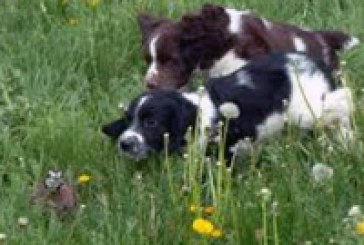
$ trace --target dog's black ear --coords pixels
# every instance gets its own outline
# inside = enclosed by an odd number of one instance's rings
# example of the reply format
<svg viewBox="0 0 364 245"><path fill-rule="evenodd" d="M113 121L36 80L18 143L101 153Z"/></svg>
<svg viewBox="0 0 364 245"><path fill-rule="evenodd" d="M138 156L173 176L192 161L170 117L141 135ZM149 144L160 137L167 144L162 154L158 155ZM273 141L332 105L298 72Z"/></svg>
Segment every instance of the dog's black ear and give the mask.
<svg viewBox="0 0 364 245"><path fill-rule="evenodd" d="M145 13L140 13L137 18L138 22L142 37L142 43L145 44L150 37L150 36L154 31L157 27L158 27L163 23L168 22L168 20L163 18L155 17Z"/></svg>
<svg viewBox="0 0 364 245"><path fill-rule="evenodd" d="M185 137L187 130L190 126L193 127L195 126L196 117L197 113L197 109L195 105L184 99L178 102L178 110L176 110L176 114L174 118L172 129L171 138L171 144L169 145L170 151L175 151L179 152L186 142Z"/></svg>
<svg viewBox="0 0 364 245"><path fill-rule="evenodd" d="M127 121L124 119L118 119L102 126L101 131L107 136L111 138L115 139L118 137L127 129L128 125Z"/></svg>

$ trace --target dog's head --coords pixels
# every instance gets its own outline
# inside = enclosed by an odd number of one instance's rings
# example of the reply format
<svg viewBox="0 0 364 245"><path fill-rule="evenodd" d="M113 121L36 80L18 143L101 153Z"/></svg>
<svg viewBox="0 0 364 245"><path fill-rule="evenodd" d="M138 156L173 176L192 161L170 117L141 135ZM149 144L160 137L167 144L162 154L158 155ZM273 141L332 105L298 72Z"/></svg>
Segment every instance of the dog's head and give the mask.
<svg viewBox="0 0 364 245"><path fill-rule="evenodd" d="M212 59L226 51L227 27L229 21L222 7L213 5L205 5L201 12L195 14L183 16L181 20L175 21L151 16L147 14L141 14L137 17L142 36L142 44L143 54L149 66L146 74L144 83L150 89L179 89L187 84L192 73L199 68L204 68L206 62L212 63Z"/></svg>
<svg viewBox="0 0 364 245"><path fill-rule="evenodd" d="M196 115L196 107L190 102L183 97L180 93L171 91L155 91L142 94L131 103L123 117L102 127L102 132L112 138L118 139L118 147L124 153L138 160L146 157L151 152L157 152L163 150L165 143L164 138L167 133L169 135L168 146L168 151L179 151L185 142L184 138L187 128L194 124Z"/></svg>

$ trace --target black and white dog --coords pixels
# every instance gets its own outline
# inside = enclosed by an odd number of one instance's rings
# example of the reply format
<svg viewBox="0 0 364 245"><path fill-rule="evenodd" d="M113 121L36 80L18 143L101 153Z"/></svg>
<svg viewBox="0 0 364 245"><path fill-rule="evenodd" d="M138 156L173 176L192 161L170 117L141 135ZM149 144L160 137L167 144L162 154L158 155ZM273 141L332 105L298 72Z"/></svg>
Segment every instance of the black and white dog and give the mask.
<svg viewBox="0 0 364 245"><path fill-rule="evenodd" d="M176 91L156 91L146 92L134 99L128 108L124 117L103 126L102 130L104 134L117 139L120 150L137 159L146 157L149 152L157 152L162 150L164 146L163 137L165 133L169 133L169 151L179 151L185 143L184 137L189 126L194 126L198 111L201 113L199 124L200 128L216 128L219 121L222 117L221 106L228 102L233 103L238 110L236 117L229 120L226 147L226 153L230 154L236 144L248 137L254 142L258 142L282 130L286 122L290 122L303 129L310 129L319 122L327 126L336 123L340 128L340 132L350 132L350 117L352 109L352 102L350 89L346 87L336 88L330 70L326 65L303 54L295 53L287 53L283 54L272 54L258 60L254 60L235 72L227 76L208 80L203 93L183 93Z"/></svg>

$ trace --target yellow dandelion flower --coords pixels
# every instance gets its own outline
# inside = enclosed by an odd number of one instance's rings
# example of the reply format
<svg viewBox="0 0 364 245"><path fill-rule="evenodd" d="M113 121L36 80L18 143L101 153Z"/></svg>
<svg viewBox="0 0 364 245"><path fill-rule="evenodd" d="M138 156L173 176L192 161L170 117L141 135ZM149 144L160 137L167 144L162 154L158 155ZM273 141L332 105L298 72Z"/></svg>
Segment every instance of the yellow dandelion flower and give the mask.
<svg viewBox="0 0 364 245"><path fill-rule="evenodd" d="M88 184L86 183L90 182L91 178L91 176L86 174L81 174L78 178L78 182L81 184Z"/></svg>
<svg viewBox="0 0 364 245"><path fill-rule="evenodd" d="M215 212L215 208L212 206L208 206L204 207L204 213L207 215L211 215Z"/></svg>
<svg viewBox="0 0 364 245"><path fill-rule="evenodd" d="M77 18L71 18L67 19L67 24L72 26L77 25L79 24L80 20Z"/></svg>
<svg viewBox="0 0 364 245"><path fill-rule="evenodd" d="M212 223L208 220L200 218L194 220L192 227L194 231L200 234L207 235L211 234L211 233L214 229L214 227Z"/></svg>
<svg viewBox="0 0 364 245"><path fill-rule="evenodd" d="M210 237L219 238L223 236L223 233L221 229L216 228L214 229L213 230L210 234L212 236Z"/></svg>
<svg viewBox="0 0 364 245"><path fill-rule="evenodd" d="M191 204L189 210L194 213L195 212L198 210L198 206L193 204Z"/></svg>
<svg viewBox="0 0 364 245"><path fill-rule="evenodd" d="M364 222L358 222L356 225L355 229L357 234L360 235L364 235Z"/></svg>
<svg viewBox="0 0 364 245"><path fill-rule="evenodd" d="M98 6L101 2L101 0L86 0L86 3L87 7L94 8Z"/></svg>

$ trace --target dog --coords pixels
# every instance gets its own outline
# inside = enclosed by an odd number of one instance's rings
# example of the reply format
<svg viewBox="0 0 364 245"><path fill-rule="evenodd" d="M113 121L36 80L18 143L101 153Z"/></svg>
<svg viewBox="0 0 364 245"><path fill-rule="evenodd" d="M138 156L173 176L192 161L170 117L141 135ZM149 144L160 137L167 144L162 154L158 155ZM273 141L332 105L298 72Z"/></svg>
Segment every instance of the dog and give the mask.
<svg viewBox="0 0 364 245"><path fill-rule="evenodd" d="M315 60L304 54L294 53L283 54L272 54L250 61L243 67L231 74L223 77L209 79L206 83L204 92L183 92L172 90L154 90L145 92L132 101L122 118L102 126L102 132L112 138L118 139L118 146L121 151L136 159L142 159L152 152L161 152L164 147L164 135L169 134L168 146L169 152L181 152L186 142L185 135L189 127L194 127L199 117L197 125L203 133L207 127L210 132L216 132L220 120L224 120L222 108L227 103L232 103L238 112L234 117L228 120L228 131L226 137L226 154L228 162L242 141L249 138L252 143L258 143L282 130L287 121L305 130L309 130L319 123L327 126L337 124L342 133L350 132L350 117L352 110L350 89L346 87L336 87L332 75L331 69L322 62ZM209 136L201 133L200 144L207 145Z"/></svg>
<svg viewBox="0 0 364 245"><path fill-rule="evenodd" d="M337 51L350 49L359 43L358 39L339 31L314 31L292 25L277 22L259 17L249 11L240 11L206 3L200 12L184 16L178 21L154 17L147 14L139 14L138 21L142 38L142 48L145 59L149 66L145 75L144 84L150 89L178 89L185 86L194 72L207 71L207 77L217 77L226 75L240 68L251 59L275 52L304 52L315 58L321 59L331 68L338 68L338 60Z"/></svg>

